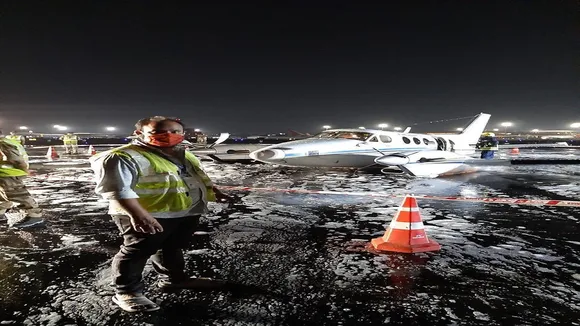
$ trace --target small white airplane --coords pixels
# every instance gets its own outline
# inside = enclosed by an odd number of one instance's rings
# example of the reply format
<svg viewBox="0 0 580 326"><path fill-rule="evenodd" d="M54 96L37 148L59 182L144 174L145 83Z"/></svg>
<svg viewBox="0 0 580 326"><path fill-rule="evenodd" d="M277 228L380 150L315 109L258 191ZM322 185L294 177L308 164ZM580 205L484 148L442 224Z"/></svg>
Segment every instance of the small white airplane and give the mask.
<svg viewBox="0 0 580 326"><path fill-rule="evenodd" d="M328 130L307 139L287 142L265 147L250 153L250 158L265 163L289 166L316 167L335 167L368 168L372 166L388 166L383 171L396 169L414 176L429 177L435 177L446 174L463 166L465 162L474 159L475 147L490 118L489 114L479 113L460 134L426 134L410 133L410 127L403 132L361 129L338 129Z"/></svg>

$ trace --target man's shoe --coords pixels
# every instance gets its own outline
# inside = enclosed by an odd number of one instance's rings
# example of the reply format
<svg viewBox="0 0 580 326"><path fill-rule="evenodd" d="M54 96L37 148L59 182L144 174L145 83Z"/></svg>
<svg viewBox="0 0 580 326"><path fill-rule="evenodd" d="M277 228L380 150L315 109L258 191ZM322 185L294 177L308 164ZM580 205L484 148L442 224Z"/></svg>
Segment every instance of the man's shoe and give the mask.
<svg viewBox="0 0 580 326"><path fill-rule="evenodd" d="M27 217L26 219L18 223L17 223L10 225L10 227L15 228L25 228L42 225L45 222L44 219L40 218L31 217Z"/></svg>
<svg viewBox="0 0 580 326"><path fill-rule="evenodd" d="M216 280L208 278L197 277L192 277L182 280L178 281L174 281L160 280L157 283L158 287L165 291L168 291L184 289L190 289L202 291L220 290L224 290L228 287L228 282L223 280Z"/></svg>
<svg viewBox="0 0 580 326"><path fill-rule="evenodd" d="M158 310L161 308L156 303L150 300L141 293L128 293L126 294L117 294L113 296L112 301L116 304L122 309L128 312L149 312Z"/></svg>

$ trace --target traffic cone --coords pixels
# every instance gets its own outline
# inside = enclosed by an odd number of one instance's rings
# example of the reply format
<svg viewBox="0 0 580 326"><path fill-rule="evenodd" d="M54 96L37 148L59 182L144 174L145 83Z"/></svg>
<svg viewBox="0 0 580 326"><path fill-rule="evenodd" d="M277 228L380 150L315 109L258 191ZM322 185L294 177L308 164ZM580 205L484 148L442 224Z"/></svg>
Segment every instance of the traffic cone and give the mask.
<svg viewBox="0 0 580 326"><path fill-rule="evenodd" d="M92 146L94 145L90 145L88 149L89 156L90 154L91 156L96 154L97 153L94 147Z"/></svg>
<svg viewBox="0 0 580 326"><path fill-rule="evenodd" d="M406 196L402 205L388 227L383 237L372 239L371 243L375 250L382 251L390 251L406 253L424 252L431 251L438 251L442 247L436 242L427 238L424 228L419 209L417 205L416 198L412 196Z"/></svg>
<svg viewBox="0 0 580 326"><path fill-rule="evenodd" d="M59 157L59 156L56 150L51 146L48 149L46 156L49 159L58 159Z"/></svg>
<svg viewBox="0 0 580 326"><path fill-rule="evenodd" d="M516 155L520 153L519 148L513 148L510 150L510 154Z"/></svg>

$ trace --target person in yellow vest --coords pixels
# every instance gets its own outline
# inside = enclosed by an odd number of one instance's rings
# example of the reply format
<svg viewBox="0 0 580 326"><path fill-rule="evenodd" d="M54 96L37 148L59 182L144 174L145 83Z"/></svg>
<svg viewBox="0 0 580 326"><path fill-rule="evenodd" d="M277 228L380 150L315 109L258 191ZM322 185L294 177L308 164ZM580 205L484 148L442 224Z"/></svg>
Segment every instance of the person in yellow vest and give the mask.
<svg viewBox="0 0 580 326"><path fill-rule="evenodd" d="M68 154L77 154L78 152L78 136L74 134L71 132L67 132L67 133L58 139L62 140L65 148L65 153Z"/></svg>
<svg viewBox="0 0 580 326"><path fill-rule="evenodd" d="M186 247L197 226L200 216L207 211L208 201L228 202L233 199L217 189L202 168L200 160L180 145L184 139L184 126L179 119L156 116L137 121L135 133L137 137L132 143L93 156L90 160L97 181L96 192L109 201L109 211L123 238L123 245L112 261L112 276L116 293L112 299L122 309L129 312L138 312L159 310L159 306L144 296L142 275L146 262L150 258L159 277L157 284L161 289L199 288L202 279L191 278L185 274L182 248Z"/></svg>
<svg viewBox="0 0 580 326"><path fill-rule="evenodd" d="M25 137L21 135L16 134L13 130L9 135L6 136L7 139L13 140L19 143L24 146L25 146Z"/></svg>
<svg viewBox="0 0 580 326"><path fill-rule="evenodd" d="M0 154L1 159L0 164L0 214L5 216L10 227L20 228L27 227L43 223L42 212L37 203L27 190L23 182L24 178L28 175L28 157L24 148L21 144L11 139L2 136L2 132L0 131Z"/></svg>

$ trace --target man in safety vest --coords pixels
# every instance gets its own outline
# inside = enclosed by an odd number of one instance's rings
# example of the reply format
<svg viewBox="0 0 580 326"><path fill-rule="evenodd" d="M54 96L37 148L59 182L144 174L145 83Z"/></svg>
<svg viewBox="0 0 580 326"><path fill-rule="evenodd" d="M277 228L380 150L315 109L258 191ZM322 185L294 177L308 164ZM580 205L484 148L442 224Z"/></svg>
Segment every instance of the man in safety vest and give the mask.
<svg viewBox="0 0 580 326"><path fill-rule="evenodd" d="M25 137L21 135L16 134L13 130L9 135L6 136L6 138L17 142L24 146L25 144Z"/></svg>
<svg viewBox="0 0 580 326"><path fill-rule="evenodd" d="M62 140L64 145L66 154L77 154L78 152L78 136L74 134L71 132L67 132L67 133L58 139Z"/></svg>
<svg viewBox="0 0 580 326"><path fill-rule="evenodd" d="M484 132L481 136L475 147L481 150L480 158L485 159L493 159L495 153L498 149L499 143L494 133L488 132Z"/></svg>
<svg viewBox="0 0 580 326"><path fill-rule="evenodd" d="M0 130L0 152L1 156L0 167L0 215L5 215L9 226L18 228L36 225L45 222L41 219L42 211L32 197L24 185L23 180L28 174L28 157L23 146L15 141L3 136Z"/></svg>
<svg viewBox="0 0 580 326"><path fill-rule="evenodd" d="M116 294L112 300L122 309L131 312L138 312L159 310L159 306L144 296L142 275L146 262L150 258L159 277L157 284L162 289L198 288L204 284L203 279L189 278L184 271L184 260L182 248L186 247L197 226L200 216L207 211L207 201L229 202L232 198L217 190L202 168L199 160L180 145L184 139L184 125L177 119L156 116L140 120L136 125L136 139L130 144L95 155L90 159L97 181L96 192L109 200L109 212L121 233L124 240L120 250L115 256L112 263L112 273Z"/></svg>

